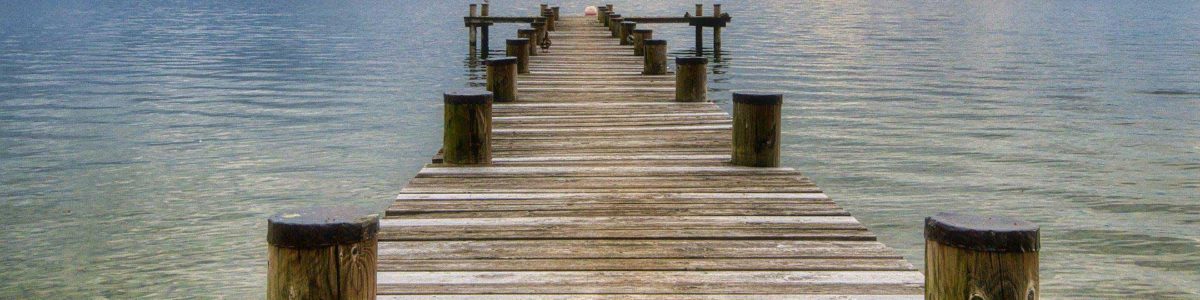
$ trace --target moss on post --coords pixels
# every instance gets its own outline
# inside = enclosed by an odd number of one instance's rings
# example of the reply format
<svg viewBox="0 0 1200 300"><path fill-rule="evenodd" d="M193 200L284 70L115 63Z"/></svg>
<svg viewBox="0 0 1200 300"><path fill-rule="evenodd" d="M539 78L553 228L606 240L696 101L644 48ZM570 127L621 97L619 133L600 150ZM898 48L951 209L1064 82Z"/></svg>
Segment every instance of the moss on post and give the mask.
<svg viewBox="0 0 1200 300"><path fill-rule="evenodd" d="M642 75L663 75L667 73L667 65L666 61L667 43L665 40L652 40L644 40L644 67Z"/></svg>
<svg viewBox="0 0 1200 300"><path fill-rule="evenodd" d="M379 214L359 209L337 208L312 208L281 213L268 218L268 267L267 300L314 299L365 300L376 298L377 234L379 227Z"/></svg>
<svg viewBox="0 0 1200 300"><path fill-rule="evenodd" d="M699 102L706 101L706 73L707 58L701 57L676 57L676 101L685 102Z"/></svg>
<svg viewBox="0 0 1200 300"><path fill-rule="evenodd" d="M925 265L926 285L926 299L979 299L983 300L1004 299L1036 300L1040 297L1039 276L1040 227L1025 221L1001 217L988 217L950 213L939 213L926 219L925 230L926 244Z"/></svg>
<svg viewBox="0 0 1200 300"><path fill-rule="evenodd" d="M443 150L443 162L447 164L462 165L491 164L491 129L492 93L475 90L462 90L444 94L444 127Z"/></svg>
<svg viewBox="0 0 1200 300"><path fill-rule="evenodd" d="M780 158L781 116L782 94L733 93L733 145L731 163L738 166L757 167L778 167Z"/></svg>

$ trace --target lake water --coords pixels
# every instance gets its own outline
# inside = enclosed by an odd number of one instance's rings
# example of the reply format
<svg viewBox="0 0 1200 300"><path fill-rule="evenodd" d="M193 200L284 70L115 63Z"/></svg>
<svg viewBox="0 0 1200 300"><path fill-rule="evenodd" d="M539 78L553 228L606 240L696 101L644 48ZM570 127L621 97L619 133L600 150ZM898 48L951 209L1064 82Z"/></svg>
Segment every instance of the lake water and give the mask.
<svg viewBox="0 0 1200 300"><path fill-rule="evenodd" d="M227 3L172 1L5 1L0 1L0 265L0 298L191 298L197 295L234 299L262 297L265 284L265 218L276 211L302 206L338 204L382 208L440 145L440 91L480 84L481 70L466 53L465 1L250 1ZM1047 298L1200 298L1200 17L1200 1L838 1L726 1L723 7L735 20L724 33L724 56L712 66L710 97L728 108L730 91L747 90L785 93L785 165L800 168L888 243L920 267L922 263L922 218L941 210L1017 216L1043 226L1042 287ZM612 0L620 10L647 15L679 15L694 8L690 2L652 4ZM652 24L656 37L668 39L675 55L691 54L691 27ZM492 15L531 15L538 1L493 1ZM567 14L578 14L591 1L553 1ZM493 27L493 37L515 37L515 24Z"/></svg>

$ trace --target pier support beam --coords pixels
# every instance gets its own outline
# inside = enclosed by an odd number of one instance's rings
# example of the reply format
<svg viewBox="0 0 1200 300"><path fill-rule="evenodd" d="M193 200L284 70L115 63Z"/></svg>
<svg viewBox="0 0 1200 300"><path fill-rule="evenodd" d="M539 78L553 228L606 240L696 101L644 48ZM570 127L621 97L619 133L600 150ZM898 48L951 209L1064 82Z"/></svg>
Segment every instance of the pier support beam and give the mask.
<svg viewBox="0 0 1200 300"><path fill-rule="evenodd" d="M485 61L486 67L486 89L493 93L495 102L509 102L516 101L518 98L516 87L518 68L518 60L514 57L505 57L501 58L489 59Z"/></svg>
<svg viewBox="0 0 1200 300"><path fill-rule="evenodd" d="M540 54L538 54L539 48L536 42L536 29L518 29L518 38L527 39L531 41L528 45L528 52L529 56L536 56Z"/></svg>
<svg viewBox="0 0 1200 300"><path fill-rule="evenodd" d="M274 300L301 299L333 299L360 300L375 299L377 268L377 234L379 230L379 214L363 210L340 208L312 208L300 210L283 212L268 218L268 268L267 299Z"/></svg>
<svg viewBox="0 0 1200 300"><path fill-rule="evenodd" d="M631 45L632 43L630 39L630 36L635 28L637 24L634 22L625 21L620 24L621 25L618 35L620 45Z"/></svg>
<svg viewBox="0 0 1200 300"><path fill-rule="evenodd" d="M703 26L695 26L695 49L697 57L703 55L703 46L702 48L703 40ZM703 4L695 4L695 17L701 17L703 13Z"/></svg>
<svg viewBox="0 0 1200 300"><path fill-rule="evenodd" d="M517 60L517 69L519 74L525 74L529 73L529 55L530 41L526 39L517 38L519 39L510 39L506 40L506 55L509 57L515 57Z"/></svg>
<svg viewBox="0 0 1200 300"><path fill-rule="evenodd" d="M1000 217L988 217L949 213L939 213L926 219L925 227L926 249L925 255L926 299L936 300L945 299L1013 299L1032 300L1039 299L1039 268L1040 228L1036 225L1026 221Z"/></svg>
<svg viewBox="0 0 1200 300"><path fill-rule="evenodd" d="M652 30L646 29L635 29L632 34L633 36L634 56L644 56L644 41L647 40L652 39Z"/></svg>
<svg viewBox="0 0 1200 300"><path fill-rule="evenodd" d="M491 164L492 155L491 134L492 93L478 90L461 90L444 94L444 102L445 106L444 117L443 162L447 164L460 165L470 165Z"/></svg>
<svg viewBox="0 0 1200 300"><path fill-rule="evenodd" d="M677 57L675 61L677 66L676 71L676 95L675 100L681 102L701 102L706 101L706 70L707 58L701 57Z"/></svg>
<svg viewBox="0 0 1200 300"><path fill-rule="evenodd" d="M778 167L780 158L781 116L782 94L733 93L733 147L731 163L738 166L757 167Z"/></svg>
<svg viewBox="0 0 1200 300"><path fill-rule="evenodd" d="M481 51L481 57L486 58L488 57L490 49L489 48L489 26L485 25L480 27ZM481 10L480 16L489 16L489 5L486 3L480 5Z"/></svg>
<svg viewBox="0 0 1200 300"><path fill-rule="evenodd" d="M476 26L469 26L469 45L471 50L474 50L477 44L477 30ZM469 4L469 17L476 17L477 9L477 4Z"/></svg>
<svg viewBox="0 0 1200 300"><path fill-rule="evenodd" d="M720 51L721 45L721 26L713 26L713 52L716 57L720 57L721 53ZM721 17L721 4L713 4L713 16L717 17Z"/></svg>
<svg viewBox="0 0 1200 300"><path fill-rule="evenodd" d="M667 65L666 60L667 44L667 40L656 40L653 39L644 41L644 64L643 75L662 75L667 73Z"/></svg>

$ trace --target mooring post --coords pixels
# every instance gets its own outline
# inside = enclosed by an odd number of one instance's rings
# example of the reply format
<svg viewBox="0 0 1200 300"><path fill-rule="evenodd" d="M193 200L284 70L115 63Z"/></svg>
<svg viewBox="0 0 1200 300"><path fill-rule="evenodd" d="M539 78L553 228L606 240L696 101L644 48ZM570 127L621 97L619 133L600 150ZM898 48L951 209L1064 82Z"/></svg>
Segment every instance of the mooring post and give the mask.
<svg viewBox="0 0 1200 300"><path fill-rule="evenodd" d="M535 30L536 40L533 41L533 44L540 47L543 43L547 35L546 25L547 23L543 20L537 20L530 24Z"/></svg>
<svg viewBox="0 0 1200 300"><path fill-rule="evenodd" d="M612 37L616 38L619 34L619 29L621 28L621 24L624 20L620 14L610 14L609 28Z"/></svg>
<svg viewBox="0 0 1200 300"><path fill-rule="evenodd" d="M652 39L652 30L646 29L636 29L633 31L634 47L634 56L644 56L644 41L647 40Z"/></svg>
<svg viewBox="0 0 1200 300"><path fill-rule="evenodd" d="M518 29L518 38L527 39L531 41L536 41L536 30L531 28L526 29ZM540 49L539 48L536 42L528 42L528 56L537 56Z"/></svg>
<svg viewBox="0 0 1200 300"><path fill-rule="evenodd" d="M466 89L444 93L444 120L443 163L457 165L484 165L491 164L491 128L493 93L474 89Z"/></svg>
<svg viewBox="0 0 1200 300"><path fill-rule="evenodd" d="M608 21L611 15L611 14L615 13L613 4L606 4L605 6L605 10L606 14L605 14L603 19L602 22L605 26L609 25Z"/></svg>
<svg viewBox="0 0 1200 300"><path fill-rule="evenodd" d="M496 102L509 102L516 101L518 98L516 87L518 72L518 60L514 57L504 57L500 58L489 59L485 61L486 69L486 90L491 91Z"/></svg>
<svg viewBox="0 0 1200 300"><path fill-rule="evenodd" d="M553 6L552 8L551 6L552 14L552 15L555 21L559 21L560 19L560 8L557 6Z"/></svg>
<svg viewBox="0 0 1200 300"><path fill-rule="evenodd" d="M608 9L602 6L597 8L597 21L601 23L602 26L607 19Z"/></svg>
<svg viewBox="0 0 1200 300"><path fill-rule="evenodd" d="M703 39L702 37L703 33L703 26L697 25L695 28L695 47L697 55L698 56L702 55L703 51L702 43ZM703 12L703 4L695 4L695 17L701 17Z"/></svg>
<svg viewBox="0 0 1200 300"><path fill-rule="evenodd" d="M1040 298L1039 271L1040 229L1035 223L1003 217L989 217L952 213L939 213L925 220L925 253L926 299L936 300L945 299L1011 299L1034 300Z"/></svg>
<svg viewBox="0 0 1200 300"><path fill-rule="evenodd" d="M706 101L706 70L707 58L701 57L676 57L676 101L683 102L699 102Z"/></svg>
<svg viewBox="0 0 1200 300"><path fill-rule="evenodd" d="M667 40L659 40L652 39L644 41L644 67L642 75L662 75L667 73L667 65L666 60L667 44Z"/></svg>
<svg viewBox="0 0 1200 300"><path fill-rule="evenodd" d="M633 31L636 27L636 22L625 21L621 23L621 28L619 34L619 45L632 45L632 40L630 39Z"/></svg>
<svg viewBox="0 0 1200 300"><path fill-rule="evenodd" d="M553 17L553 12L548 6L548 4L541 4L539 9L541 16L546 18L547 28L548 31L555 31L555 25L556 21Z"/></svg>
<svg viewBox="0 0 1200 300"><path fill-rule="evenodd" d="M488 24L483 24L480 29L481 49L481 54L483 58L487 58L489 54L489 28ZM480 16L489 16L489 4L485 3L480 4Z"/></svg>
<svg viewBox="0 0 1200 300"><path fill-rule="evenodd" d="M738 166L757 167L778 167L780 158L781 118L782 94L733 93L733 146L731 163Z"/></svg>
<svg viewBox="0 0 1200 300"><path fill-rule="evenodd" d="M474 50L476 46L477 42L476 43L477 27L473 24L468 25L469 29L469 45L472 50ZM469 17L476 17L477 13L477 4L469 4Z"/></svg>
<svg viewBox="0 0 1200 300"><path fill-rule="evenodd" d="M720 56L721 41L721 26L713 26L713 52L715 56ZM721 4L713 4L713 17L721 17Z"/></svg>
<svg viewBox="0 0 1200 300"><path fill-rule="evenodd" d="M530 41L526 39L517 38L519 39L510 39L506 40L506 55L509 57L513 57L517 58L518 72L520 74L525 74L529 73L529 53Z"/></svg>
<svg viewBox="0 0 1200 300"><path fill-rule="evenodd" d="M268 268L267 299L274 300L299 299L334 299L357 300L375 299L377 278L377 234L379 230L379 214L367 210L346 208L309 208L282 212L268 218L267 240L268 244Z"/></svg>

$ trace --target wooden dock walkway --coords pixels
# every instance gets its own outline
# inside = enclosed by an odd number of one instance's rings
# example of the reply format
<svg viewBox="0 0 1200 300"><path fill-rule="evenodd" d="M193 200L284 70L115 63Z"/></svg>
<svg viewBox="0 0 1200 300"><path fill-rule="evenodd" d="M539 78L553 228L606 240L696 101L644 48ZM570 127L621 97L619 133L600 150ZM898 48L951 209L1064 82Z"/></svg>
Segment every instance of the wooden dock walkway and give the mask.
<svg viewBox="0 0 1200 300"><path fill-rule="evenodd" d="M492 166L427 165L404 188L379 225L377 291L380 299L563 299L586 298L639 299L755 299L770 298L841 299L845 298L922 299L924 277L821 191L813 182L794 169L741 167L730 165L731 117L712 102L686 103L674 102L674 75L642 76L642 57L632 55L632 46L622 46L592 17L562 17L551 35L554 47L530 58L531 73L518 76L519 101L493 104Z"/></svg>

